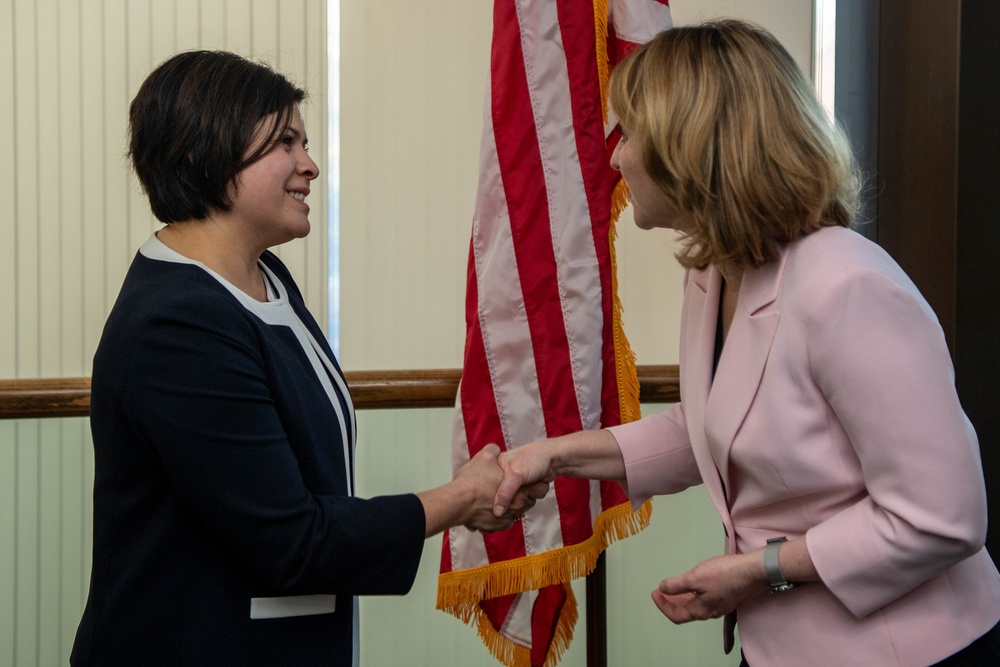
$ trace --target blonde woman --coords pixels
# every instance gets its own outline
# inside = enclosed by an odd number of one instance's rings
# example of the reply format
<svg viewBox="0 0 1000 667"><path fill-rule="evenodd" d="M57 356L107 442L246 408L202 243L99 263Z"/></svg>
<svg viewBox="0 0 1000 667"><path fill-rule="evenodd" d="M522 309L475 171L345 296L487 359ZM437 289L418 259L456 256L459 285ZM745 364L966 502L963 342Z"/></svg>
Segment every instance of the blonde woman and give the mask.
<svg viewBox="0 0 1000 667"><path fill-rule="evenodd" d="M726 553L661 582L651 596L662 613L675 623L725 616L725 650L731 650L737 615L745 665L756 667L983 665L1000 663L1000 576L985 548L986 500L977 437L956 396L951 359L939 323L915 286L887 254L851 229L859 186L847 140L825 115L807 81L786 51L767 31L739 21L720 21L666 31L631 55L614 71L609 96L625 133L611 160L627 181L637 226L680 230L684 239L678 259L686 269L680 355L681 401L666 411L627 425L533 443L500 456L506 472L494 509L502 513L515 488L559 475L620 480L637 507L649 497L703 484L721 516L726 535Z"/></svg>

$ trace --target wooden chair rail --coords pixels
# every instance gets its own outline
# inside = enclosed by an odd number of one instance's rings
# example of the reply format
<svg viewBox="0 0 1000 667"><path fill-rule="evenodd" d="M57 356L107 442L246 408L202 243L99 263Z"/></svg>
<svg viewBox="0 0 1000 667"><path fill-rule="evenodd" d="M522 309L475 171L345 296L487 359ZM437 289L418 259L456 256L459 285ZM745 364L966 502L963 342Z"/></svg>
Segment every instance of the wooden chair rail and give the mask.
<svg viewBox="0 0 1000 667"><path fill-rule="evenodd" d="M461 374L459 369L354 371L345 373L356 409L385 409L453 407ZM90 378L50 378L35 379L0 380L0 419L16 419L88 416L90 403ZM679 401L679 386L678 367L674 365L637 366L637 372L640 383L640 401L646 403L665 403Z"/></svg>

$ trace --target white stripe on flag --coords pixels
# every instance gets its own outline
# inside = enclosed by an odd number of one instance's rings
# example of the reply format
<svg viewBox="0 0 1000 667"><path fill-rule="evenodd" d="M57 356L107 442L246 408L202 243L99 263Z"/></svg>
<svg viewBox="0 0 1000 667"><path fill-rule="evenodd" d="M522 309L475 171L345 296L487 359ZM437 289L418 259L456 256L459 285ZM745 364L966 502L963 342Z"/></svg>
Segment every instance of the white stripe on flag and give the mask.
<svg viewBox="0 0 1000 667"><path fill-rule="evenodd" d="M555 255L560 300L570 348L570 361L577 402L583 428L594 428L600 425L603 359L600 273L594 270L597 265L590 211L578 155L568 72L556 3L549 0L522 0L520 14L534 13L529 25L538 25L538 31L522 31L522 45L548 200L552 242ZM580 303L596 305L591 308L580 308Z"/></svg>
<svg viewBox="0 0 1000 667"><path fill-rule="evenodd" d="M619 39L639 44L645 43L665 27L672 26L672 21L669 6L658 2L636 2L632 0L610 0L608 4L610 18Z"/></svg>

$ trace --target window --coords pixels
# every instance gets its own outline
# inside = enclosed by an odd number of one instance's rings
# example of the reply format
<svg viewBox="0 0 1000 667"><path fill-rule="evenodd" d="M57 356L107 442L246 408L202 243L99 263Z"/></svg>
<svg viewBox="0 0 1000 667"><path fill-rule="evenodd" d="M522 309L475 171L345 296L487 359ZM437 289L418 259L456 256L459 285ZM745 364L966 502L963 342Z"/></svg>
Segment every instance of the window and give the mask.
<svg viewBox="0 0 1000 667"><path fill-rule="evenodd" d="M328 145L327 149L328 201L328 339L335 355L339 356L339 308L340 304L339 255L339 187L340 181L339 160L340 138L339 128L340 98L340 0L328 0L327 12L328 20L328 55Z"/></svg>
<svg viewBox="0 0 1000 667"><path fill-rule="evenodd" d="M814 35L813 76L817 92L823 105L833 119L834 116L835 72L836 16L836 0L815 0L814 11Z"/></svg>

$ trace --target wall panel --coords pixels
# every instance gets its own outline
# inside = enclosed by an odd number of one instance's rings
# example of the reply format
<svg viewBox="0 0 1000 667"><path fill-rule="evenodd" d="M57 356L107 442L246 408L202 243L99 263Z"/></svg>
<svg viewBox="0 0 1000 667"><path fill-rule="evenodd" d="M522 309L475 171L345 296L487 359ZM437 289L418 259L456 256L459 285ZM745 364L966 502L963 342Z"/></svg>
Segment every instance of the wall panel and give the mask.
<svg viewBox="0 0 1000 667"><path fill-rule="evenodd" d="M194 48L227 48L270 62L312 93L303 111L317 155L322 155L326 134L325 0L283 0L280 9L276 0L0 0L0 126L6 147L0 157L0 378L64 377L88 375L103 325L136 250L158 226L138 185L127 167L125 134L129 102L146 74L159 62L178 51ZM0 421L0 666L65 665L86 597L91 559L93 455L86 419ZM281 251L319 321L326 322L326 177L319 178L311 198L313 234Z"/></svg>

